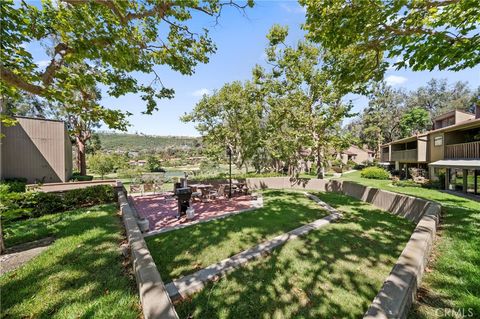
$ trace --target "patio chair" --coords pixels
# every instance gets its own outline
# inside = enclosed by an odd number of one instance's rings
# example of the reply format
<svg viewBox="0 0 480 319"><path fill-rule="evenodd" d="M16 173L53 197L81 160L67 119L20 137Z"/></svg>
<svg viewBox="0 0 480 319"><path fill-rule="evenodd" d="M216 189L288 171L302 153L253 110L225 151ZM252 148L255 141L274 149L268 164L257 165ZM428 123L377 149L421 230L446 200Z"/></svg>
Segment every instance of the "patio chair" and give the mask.
<svg viewBox="0 0 480 319"><path fill-rule="evenodd" d="M152 183L144 183L143 186L143 192L154 192L154 184Z"/></svg>
<svg viewBox="0 0 480 319"><path fill-rule="evenodd" d="M143 189L141 184L133 183L131 184L130 185L130 193L142 193L143 195Z"/></svg>
<svg viewBox="0 0 480 319"><path fill-rule="evenodd" d="M153 190L154 194L158 191L160 193L162 193L162 189L164 182L165 181L158 179L160 180L156 180L153 184Z"/></svg>
<svg viewBox="0 0 480 319"><path fill-rule="evenodd" d="M209 193L208 197L211 199L213 198L215 199L226 196L225 195L225 190L226 186L221 184L217 190L210 190Z"/></svg>

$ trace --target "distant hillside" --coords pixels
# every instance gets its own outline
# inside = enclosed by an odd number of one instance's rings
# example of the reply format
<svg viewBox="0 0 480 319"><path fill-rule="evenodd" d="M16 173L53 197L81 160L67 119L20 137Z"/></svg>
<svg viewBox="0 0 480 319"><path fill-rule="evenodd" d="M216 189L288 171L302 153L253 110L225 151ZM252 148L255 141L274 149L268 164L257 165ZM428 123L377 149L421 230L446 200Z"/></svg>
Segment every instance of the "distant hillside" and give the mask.
<svg viewBox="0 0 480 319"><path fill-rule="evenodd" d="M201 138L197 137L166 136L152 136L140 134L120 134L114 133L98 132L101 144L103 150L112 151L136 151L161 150L170 147L179 147L196 148L201 142Z"/></svg>

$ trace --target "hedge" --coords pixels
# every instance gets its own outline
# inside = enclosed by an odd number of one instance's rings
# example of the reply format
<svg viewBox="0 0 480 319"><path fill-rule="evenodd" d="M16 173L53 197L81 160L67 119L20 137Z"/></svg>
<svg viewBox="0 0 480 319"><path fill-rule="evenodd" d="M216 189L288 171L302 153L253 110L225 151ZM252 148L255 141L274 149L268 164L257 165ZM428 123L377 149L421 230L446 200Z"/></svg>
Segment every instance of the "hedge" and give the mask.
<svg viewBox="0 0 480 319"><path fill-rule="evenodd" d="M361 171L361 177L369 179L373 179L386 180L390 178L390 176L389 172L384 169L380 167L367 167Z"/></svg>
<svg viewBox="0 0 480 319"><path fill-rule="evenodd" d="M109 185L97 185L80 189L76 189L61 193L28 192L22 193L0 193L0 207L1 217L3 221L12 221L41 216L47 214L55 213L69 210L80 207L86 207L115 201L115 193L113 187Z"/></svg>

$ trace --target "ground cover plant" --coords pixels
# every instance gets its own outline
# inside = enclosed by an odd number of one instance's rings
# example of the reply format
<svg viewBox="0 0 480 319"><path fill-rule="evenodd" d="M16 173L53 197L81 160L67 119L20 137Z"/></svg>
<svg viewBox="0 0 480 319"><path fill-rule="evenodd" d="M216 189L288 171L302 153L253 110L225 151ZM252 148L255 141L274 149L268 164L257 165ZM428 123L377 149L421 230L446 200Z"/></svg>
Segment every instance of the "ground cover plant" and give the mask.
<svg viewBox="0 0 480 319"><path fill-rule="evenodd" d="M361 177L371 179L383 180L387 180L390 178L390 174L384 169L380 167L371 166L373 167L368 167L362 170L361 173Z"/></svg>
<svg viewBox="0 0 480 319"><path fill-rule="evenodd" d="M264 207L251 212L247 212L231 217L197 225L147 238L147 244L164 281L167 282L196 271L251 247L261 242L328 215L329 214L300 192L269 190L264 192Z"/></svg>
<svg viewBox="0 0 480 319"><path fill-rule="evenodd" d="M0 317L12 318L138 318L140 314L139 303L136 291L134 278L126 273L126 268L121 264L124 260L119 250L119 245L123 239L121 222L116 214L117 210L114 204L74 210L67 212L47 215L36 218L4 224L6 246L10 246L50 236L56 237L56 241L44 252L21 267L0 277L0 287L2 304Z"/></svg>
<svg viewBox="0 0 480 319"><path fill-rule="evenodd" d="M290 241L278 248L268 257L251 262L216 282L208 284L206 288L191 298L177 305L176 309L182 319L191 316L195 318L357 318L362 316L381 287L413 231L414 225L405 219L377 209L371 205L341 194L329 193L315 193L323 200L342 212L343 216L339 221L294 240Z"/></svg>
<svg viewBox="0 0 480 319"><path fill-rule="evenodd" d="M113 187L109 185L96 185L85 188L74 189L61 193L49 193L33 191L23 192L0 192L0 211L2 214L2 220L9 221L19 220L63 211L80 207L85 207L99 204L115 202L115 193Z"/></svg>
<svg viewBox="0 0 480 319"><path fill-rule="evenodd" d="M425 273L415 307L412 310L410 316L414 318L437 318L445 309L464 310L467 315L469 310L476 315L480 315L480 257L479 253L480 241L480 202L443 192L438 190L413 187L396 187L386 180L370 180L361 178L360 172L344 175L343 179L357 182L364 185L401 193L438 202L443 206L441 223L437 233L438 234L427 272Z"/></svg>

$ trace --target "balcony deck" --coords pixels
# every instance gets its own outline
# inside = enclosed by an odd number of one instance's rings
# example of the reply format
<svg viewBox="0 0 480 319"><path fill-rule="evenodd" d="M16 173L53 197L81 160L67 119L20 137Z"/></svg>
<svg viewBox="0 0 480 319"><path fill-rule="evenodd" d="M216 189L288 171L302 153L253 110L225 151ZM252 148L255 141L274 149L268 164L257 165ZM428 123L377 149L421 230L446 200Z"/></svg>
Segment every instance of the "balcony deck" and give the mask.
<svg viewBox="0 0 480 319"><path fill-rule="evenodd" d="M445 159L480 159L480 141L476 141L474 142L464 143L448 145L445 146Z"/></svg>
<svg viewBox="0 0 480 319"><path fill-rule="evenodd" d="M406 162L414 162L418 161L417 153L417 149L409 149L411 150L392 151L391 154L391 160L393 161Z"/></svg>

